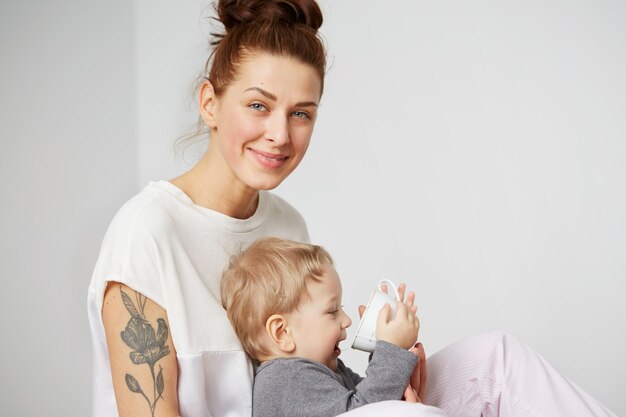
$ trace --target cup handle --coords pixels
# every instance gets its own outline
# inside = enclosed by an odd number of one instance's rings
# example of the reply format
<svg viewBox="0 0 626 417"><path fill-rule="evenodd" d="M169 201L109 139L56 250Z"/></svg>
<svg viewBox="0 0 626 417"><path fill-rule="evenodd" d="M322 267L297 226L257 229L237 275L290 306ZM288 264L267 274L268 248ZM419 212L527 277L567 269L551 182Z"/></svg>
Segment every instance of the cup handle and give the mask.
<svg viewBox="0 0 626 417"><path fill-rule="evenodd" d="M381 292L382 290L382 284L387 284L393 291L395 295L397 300L400 301L400 297L397 288L393 282L389 280L384 279L378 282L378 288Z"/></svg>

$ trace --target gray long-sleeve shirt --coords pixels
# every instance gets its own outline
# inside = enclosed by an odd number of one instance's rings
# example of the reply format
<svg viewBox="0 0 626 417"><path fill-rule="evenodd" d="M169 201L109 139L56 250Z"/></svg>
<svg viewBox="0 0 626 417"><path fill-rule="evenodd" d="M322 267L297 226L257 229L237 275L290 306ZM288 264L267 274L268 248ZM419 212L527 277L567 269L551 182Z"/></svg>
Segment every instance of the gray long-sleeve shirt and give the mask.
<svg viewBox="0 0 626 417"><path fill-rule="evenodd" d="M369 403L387 400L400 400L417 361L416 355L390 343L378 341L364 378L353 372L339 360L336 372L318 362L302 358L280 358L265 362L257 369L254 383L252 417L332 417Z"/></svg>

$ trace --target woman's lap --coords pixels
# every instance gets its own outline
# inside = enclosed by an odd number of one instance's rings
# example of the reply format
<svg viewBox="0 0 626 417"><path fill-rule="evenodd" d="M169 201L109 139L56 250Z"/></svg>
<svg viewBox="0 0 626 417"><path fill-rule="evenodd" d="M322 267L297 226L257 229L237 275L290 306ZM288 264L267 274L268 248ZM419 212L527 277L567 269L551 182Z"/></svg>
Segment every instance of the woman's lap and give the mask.
<svg viewBox="0 0 626 417"><path fill-rule="evenodd" d="M427 359L428 379L425 399L426 403L443 409L452 417L494 417L499 416L514 417L518 416L567 417L573 416L588 417L616 417L612 413L576 385L563 376L539 354L513 336L499 331L470 337L447 347Z"/></svg>
<svg viewBox="0 0 626 417"><path fill-rule="evenodd" d="M424 402L432 407L396 401L391 401L368 405L341 415L343 417L473 417L518 416L567 417L571 416L590 417L614 417L616 416L553 368L545 359L511 335L499 332L495 332L470 337L453 344L428 358L428 380Z"/></svg>

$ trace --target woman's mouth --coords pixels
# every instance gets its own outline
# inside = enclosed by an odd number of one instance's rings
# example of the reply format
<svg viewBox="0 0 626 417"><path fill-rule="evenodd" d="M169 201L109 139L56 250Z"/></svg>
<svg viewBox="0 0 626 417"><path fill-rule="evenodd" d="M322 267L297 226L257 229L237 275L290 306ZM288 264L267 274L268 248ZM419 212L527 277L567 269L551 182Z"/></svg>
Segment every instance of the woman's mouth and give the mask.
<svg viewBox="0 0 626 417"><path fill-rule="evenodd" d="M281 154L276 154L264 152L253 149L248 148L257 161L263 166L270 169L275 169L279 168L284 165L285 162L288 158L288 156Z"/></svg>

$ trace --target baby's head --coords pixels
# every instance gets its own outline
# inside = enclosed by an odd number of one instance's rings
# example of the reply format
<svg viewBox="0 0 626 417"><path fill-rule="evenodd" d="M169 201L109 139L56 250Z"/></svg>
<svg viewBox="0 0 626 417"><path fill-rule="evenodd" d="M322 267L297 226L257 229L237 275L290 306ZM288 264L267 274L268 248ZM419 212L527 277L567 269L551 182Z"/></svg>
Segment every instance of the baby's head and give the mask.
<svg viewBox="0 0 626 417"><path fill-rule="evenodd" d="M255 242L244 251L232 258L228 269L224 272L221 284L222 303L242 345L250 357L260 362L280 357L302 357L320 362L334 370L337 366L337 358L340 352L337 344L346 338L345 329L350 326L351 320L344 312L341 305L342 287L331 257L322 247L276 238L264 238Z"/></svg>

